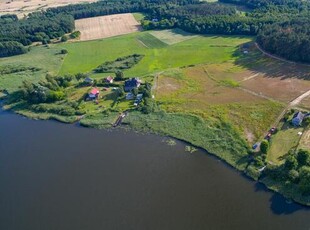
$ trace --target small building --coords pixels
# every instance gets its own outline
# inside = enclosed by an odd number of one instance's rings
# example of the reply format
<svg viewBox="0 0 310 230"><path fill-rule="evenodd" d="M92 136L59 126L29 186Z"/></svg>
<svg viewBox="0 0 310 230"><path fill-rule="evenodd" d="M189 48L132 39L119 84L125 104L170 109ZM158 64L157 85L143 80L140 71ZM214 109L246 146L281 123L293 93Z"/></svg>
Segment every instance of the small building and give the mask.
<svg viewBox="0 0 310 230"><path fill-rule="evenodd" d="M99 96L100 92L98 88L94 88L88 93L88 97L90 100L94 100L99 98Z"/></svg>
<svg viewBox="0 0 310 230"><path fill-rule="evenodd" d="M93 84L93 79L89 77L86 77L84 80L85 83L90 85Z"/></svg>
<svg viewBox="0 0 310 230"><path fill-rule="evenodd" d="M305 114L303 114L303 113L299 111L300 112L295 113L292 119L292 121L291 121L294 126L301 126L303 120L305 116Z"/></svg>
<svg viewBox="0 0 310 230"><path fill-rule="evenodd" d="M104 79L106 83L113 83L113 79L114 81L113 77L109 76Z"/></svg>
<svg viewBox="0 0 310 230"><path fill-rule="evenodd" d="M143 98L143 94L138 94L136 97L135 102L134 100L134 105L137 106L138 106L140 102L141 102Z"/></svg>
<svg viewBox="0 0 310 230"><path fill-rule="evenodd" d="M130 79L125 81L124 90L126 92L128 92L135 88L139 88L141 84L141 80L138 78L132 78Z"/></svg>
<svg viewBox="0 0 310 230"><path fill-rule="evenodd" d="M126 100L133 100L134 98L134 94L130 92L126 94Z"/></svg>

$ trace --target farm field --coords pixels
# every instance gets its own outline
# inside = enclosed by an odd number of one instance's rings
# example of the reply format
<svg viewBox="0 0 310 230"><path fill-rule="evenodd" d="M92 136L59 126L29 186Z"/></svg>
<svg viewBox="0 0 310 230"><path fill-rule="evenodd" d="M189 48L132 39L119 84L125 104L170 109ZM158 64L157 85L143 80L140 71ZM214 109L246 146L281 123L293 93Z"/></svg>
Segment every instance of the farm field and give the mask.
<svg viewBox="0 0 310 230"><path fill-rule="evenodd" d="M75 20L75 24L76 30L81 32L80 40L83 41L93 40L111 37L131 33L141 30L140 23L135 19L134 15L130 13L124 14L119 14L104 16L88 18L83 19Z"/></svg>
<svg viewBox="0 0 310 230"><path fill-rule="evenodd" d="M151 36L152 35L163 42L169 45L175 44L181 42L197 37L198 35L191 34L186 32L179 29L173 29L169 30L162 30L150 32Z"/></svg>
<svg viewBox="0 0 310 230"><path fill-rule="evenodd" d="M284 160L284 156L288 153L290 149L295 148L297 148L298 145L300 140L300 135L298 135L299 132L303 132L304 128L300 127L296 128L292 126L288 123L282 123L284 122L280 123L279 130L272 138L271 146L269 151L267 155L267 160L276 164L281 164Z"/></svg>
<svg viewBox="0 0 310 230"><path fill-rule="evenodd" d="M0 15L3 14L15 14L19 17L23 17L23 16L35 11L43 9L45 9L53 7L63 6L71 4L84 3L96 2L98 0L33 0L29 1L21 0L0 0Z"/></svg>

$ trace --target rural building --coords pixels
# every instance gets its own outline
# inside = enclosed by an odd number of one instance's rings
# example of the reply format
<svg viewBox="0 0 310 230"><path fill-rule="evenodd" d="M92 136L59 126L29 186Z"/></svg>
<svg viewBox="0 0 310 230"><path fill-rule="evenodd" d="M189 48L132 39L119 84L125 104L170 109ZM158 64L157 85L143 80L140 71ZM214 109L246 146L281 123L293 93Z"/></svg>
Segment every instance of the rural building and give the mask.
<svg viewBox="0 0 310 230"><path fill-rule="evenodd" d="M295 126L299 126L301 125L303 120L305 116L305 114L303 114L303 113L299 111L300 112L295 113L292 119L292 124Z"/></svg>
<svg viewBox="0 0 310 230"><path fill-rule="evenodd" d="M140 102L141 102L143 98L143 94L138 94L136 97L135 102L134 100L134 105L137 106L138 106Z"/></svg>
<svg viewBox="0 0 310 230"><path fill-rule="evenodd" d="M113 77L109 76L104 79L106 83L113 83L113 79L114 81Z"/></svg>
<svg viewBox="0 0 310 230"><path fill-rule="evenodd" d="M88 94L88 99L93 100L98 99L99 95L100 92L98 88L93 88Z"/></svg>
<svg viewBox="0 0 310 230"><path fill-rule="evenodd" d="M124 91L127 92L128 92L135 88L136 88L140 87L141 83L141 80L138 78L132 78L130 79L126 81L125 80Z"/></svg>
<svg viewBox="0 0 310 230"><path fill-rule="evenodd" d="M84 80L85 83L89 84L93 84L93 79L89 77L86 77Z"/></svg>

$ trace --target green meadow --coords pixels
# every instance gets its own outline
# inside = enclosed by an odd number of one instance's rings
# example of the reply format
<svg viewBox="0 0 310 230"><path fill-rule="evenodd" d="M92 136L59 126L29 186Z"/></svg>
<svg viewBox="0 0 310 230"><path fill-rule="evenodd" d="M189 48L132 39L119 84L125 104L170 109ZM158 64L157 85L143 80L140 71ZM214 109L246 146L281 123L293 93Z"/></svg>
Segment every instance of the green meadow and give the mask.
<svg viewBox="0 0 310 230"><path fill-rule="evenodd" d="M234 59L233 54L238 45L253 40L249 37L219 36L200 36L181 42L169 46L147 32L139 32L133 34L100 40L85 42L70 43L60 44L59 47L67 49L68 53L60 70L60 74L65 74L69 73L74 74L80 72L89 72L101 64L107 61L112 61L119 57L130 55L135 53L146 55L139 64L128 70L124 71L126 76L141 76L165 70L166 69L198 64L205 63L219 63Z"/></svg>

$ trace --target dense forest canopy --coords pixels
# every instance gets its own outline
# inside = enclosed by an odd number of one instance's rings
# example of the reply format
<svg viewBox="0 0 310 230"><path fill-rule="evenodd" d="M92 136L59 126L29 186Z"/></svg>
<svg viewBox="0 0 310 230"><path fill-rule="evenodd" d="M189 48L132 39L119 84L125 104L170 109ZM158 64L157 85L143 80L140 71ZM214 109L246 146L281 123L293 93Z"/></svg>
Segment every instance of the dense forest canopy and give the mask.
<svg viewBox="0 0 310 230"><path fill-rule="evenodd" d="M0 17L0 43L12 41L16 43L10 43L10 52L3 51L2 49L7 49L8 43L4 45L0 46L0 52L4 55L9 55L20 54L20 44L26 46L34 42L48 43L51 39L59 37L74 30L74 19L78 19L112 14L134 12L142 12L146 14L146 18L142 22L143 29L160 29L173 28L177 27L192 33L209 34L248 35L258 35L258 43L268 51L295 61L309 62L309 58L303 54L299 55L300 50L309 50L309 44L306 40L310 40L307 21L310 17L310 0L221 0L217 3L208 3L197 0L137 0L133 1L119 0L102 0L97 2L86 4L78 4L49 9L43 12L32 13L27 18L19 20L15 15L6 15ZM237 10L236 5L240 5L252 9L245 12L241 12ZM294 44L284 51L279 50L289 42ZM12 47L12 44L17 47Z"/></svg>
<svg viewBox="0 0 310 230"><path fill-rule="evenodd" d="M303 18L297 19L281 23L277 23L265 26L258 35L257 40L261 47L267 51L291 60L305 62L310 62L310 18Z"/></svg>

